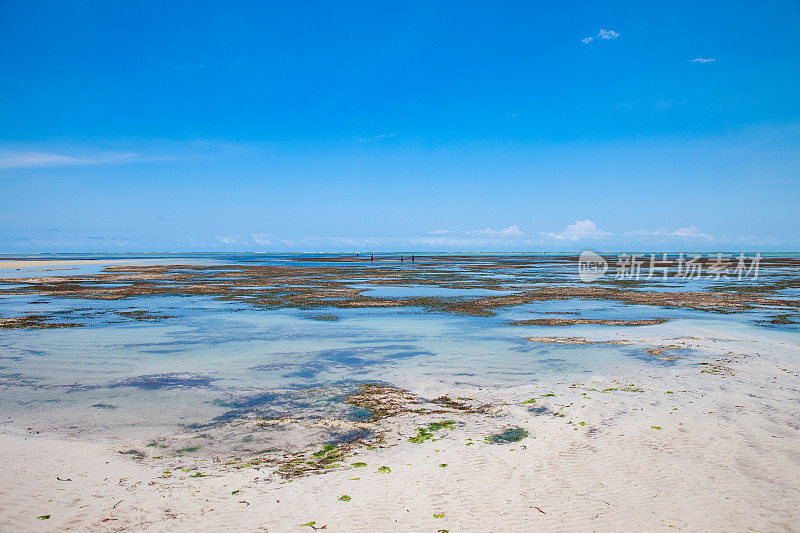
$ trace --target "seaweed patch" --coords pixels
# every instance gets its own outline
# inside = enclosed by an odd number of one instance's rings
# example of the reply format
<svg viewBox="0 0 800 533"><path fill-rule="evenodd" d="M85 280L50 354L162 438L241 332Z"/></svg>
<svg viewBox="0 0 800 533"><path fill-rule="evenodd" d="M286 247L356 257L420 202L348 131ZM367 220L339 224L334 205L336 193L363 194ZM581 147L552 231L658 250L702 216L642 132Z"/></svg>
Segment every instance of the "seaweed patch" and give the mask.
<svg viewBox="0 0 800 533"><path fill-rule="evenodd" d="M516 427L512 427L506 429L500 433L490 435L485 438L485 442L492 444L501 444L517 442L528 436L528 431L522 428Z"/></svg>

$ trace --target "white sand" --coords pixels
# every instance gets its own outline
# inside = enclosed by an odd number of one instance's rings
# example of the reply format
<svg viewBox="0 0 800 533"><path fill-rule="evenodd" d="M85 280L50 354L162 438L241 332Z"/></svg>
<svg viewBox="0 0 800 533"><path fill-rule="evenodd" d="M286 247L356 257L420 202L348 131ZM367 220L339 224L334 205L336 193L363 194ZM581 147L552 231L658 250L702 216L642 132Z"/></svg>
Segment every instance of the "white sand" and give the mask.
<svg viewBox="0 0 800 533"><path fill-rule="evenodd" d="M466 415L457 418L464 426L437 432L438 439L416 444L406 441L420 423L410 414L390 420L395 433L382 448L361 451L347 462L364 461L368 467L341 469L288 481L264 481L268 469L232 470L214 462L184 463L190 471L172 470L167 478L161 466L119 455L120 444L59 439L7 424L0 432L0 530L167 530L312 531L311 527L299 525L312 521L330 531L494 531L619 530L762 531L800 530L800 391L798 387L800 346L768 338L757 346L717 332L676 341L709 349L719 356L718 366L692 366L678 371L667 368L576 385L565 384L487 391L487 399L505 402L494 416ZM515 444L492 445L481 441L488 434L508 426L526 427L530 436ZM563 412L564 417L531 414L531 406ZM606 388L626 389L631 383L643 392L620 390L599 392ZM529 405L519 401L553 392ZM650 338L649 342L673 344L675 340ZM376 471L384 464L392 469L387 475ZM705 367L719 373L700 373ZM205 477L191 477L199 469Z"/></svg>

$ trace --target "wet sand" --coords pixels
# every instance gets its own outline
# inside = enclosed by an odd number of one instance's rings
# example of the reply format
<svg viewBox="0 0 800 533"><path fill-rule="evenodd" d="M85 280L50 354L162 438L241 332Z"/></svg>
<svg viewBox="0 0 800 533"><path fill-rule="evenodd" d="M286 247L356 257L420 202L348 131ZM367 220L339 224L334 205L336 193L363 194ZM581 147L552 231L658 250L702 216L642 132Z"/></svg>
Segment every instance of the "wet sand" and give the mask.
<svg viewBox="0 0 800 533"><path fill-rule="evenodd" d="M0 516L2 529L225 529L307 531L324 526L333 531L417 530L430 531L624 529L740 531L749 530L796 530L800 525L800 433L797 346L763 340L758 352L741 353L755 344L712 331L703 337L695 331L681 342L716 354L704 364L680 373L665 369L581 384L556 383L487 392L477 401L492 407L484 413L400 414L387 418L385 442L345 457L342 466L325 472L286 478L271 474L269 468L238 468L211 460L180 459L167 466L146 459L134 460L105 443L68 440L4 424L0 437L5 454L0 459L0 496L4 502ZM510 428L521 428L528 436L513 442L491 442L491 435L502 435ZM430 431L431 438L416 439L432 420L455 422Z"/></svg>
<svg viewBox="0 0 800 533"><path fill-rule="evenodd" d="M70 267L88 265L106 265L115 264L122 265L131 264L131 261L121 260L72 260L68 259L64 260L12 260L0 259L0 269L21 269L26 268L55 269L58 267Z"/></svg>
<svg viewBox="0 0 800 533"><path fill-rule="evenodd" d="M764 327L712 327L703 322L663 319L651 314L634 319L598 317L549 319L528 326L505 323L525 344L632 346L657 359L672 362L683 350L698 354L691 364L616 371L613 375L590 375L579 382L552 379L518 386L471 388L412 381L403 390L387 384L367 384L343 397L345 403L368 414L357 420L325 416L313 418L236 418L157 439L129 435L122 440L82 434L79 428L70 435L16 416L3 421L0 431L0 530L214 530L325 531L648 530L728 531L800 529L800 467L800 344L796 332ZM15 279L5 294L47 298L115 301L146 294L203 295L230 302L235 291L237 305L346 309L353 306L404 307L419 299L366 297L348 281L352 274L322 267L201 267L197 266L113 267L99 274ZM731 309L755 309L752 322L759 323L764 312L794 313L797 301L777 298L778 290L768 279L764 286L742 292L665 293L567 285L517 289L517 294L469 299L427 298L424 312L477 315L544 298L570 300L596 293L627 305L649 299L663 302L663 309L708 307L727 301ZM459 274L429 266L412 273L384 267L367 275L370 283L448 285L464 281ZM74 312L55 313L25 322L11 316L17 330L82 326ZM285 441L282 447L244 456L235 452L250 435L276 431ZM115 321L168 320L166 316L111 309ZM146 379L204 386L197 377L151 376ZM339 324L335 313L308 315L316 323ZM331 429L353 438L326 442ZM472 273L465 275L473 287L487 286ZM149 385L128 380L113 386ZM532 328L542 326L542 335L531 336Z"/></svg>

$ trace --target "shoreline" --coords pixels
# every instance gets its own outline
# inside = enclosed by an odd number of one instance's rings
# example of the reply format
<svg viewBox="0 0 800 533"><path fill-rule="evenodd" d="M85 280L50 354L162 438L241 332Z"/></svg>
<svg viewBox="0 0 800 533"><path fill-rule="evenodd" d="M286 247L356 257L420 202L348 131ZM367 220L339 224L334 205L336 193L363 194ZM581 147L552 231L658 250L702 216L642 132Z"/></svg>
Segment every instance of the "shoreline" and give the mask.
<svg viewBox="0 0 800 533"><path fill-rule="evenodd" d="M46 270L64 270L60 268L47 268L50 267L64 267L94 265L102 266L103 265L114 265L125 266L137 264L141 264L139 260L109 259L98 259L76 260L71 259L57 260L14 260L0 259L0 269L6 269L10 270L14 269L31 268L42 268Z"/></svg>
<svg viewBox="0 0 800 533"><path fill-rule="evenodd" d="M748 287L709 283L673 291L657 280L631 286L613 278L592 284L575 284L572 261L467 261L457 269L420 257L414 268L319 260L320 265L262 264L111 266L95 271L6 277L1 296L9 297L0 328L11 330L5 388L11 400L23 402L25 390L46 390L36 411L26 405L0 427L0 499L0 530L238 529L281 531L407 531L630 529L691 530L800 529L800 412L800 347L796 338L795 258ZM148 425L112 425L132 413L107 393L125 387L138 405ZM97 399L58 406L54 391L83 393L98 390ZM44 356L61 356L65 375L40 375ZM98 361L95 380L68 372L85 369L87 355ZM188 297L205 302L186 316L183 304L160 299ZM454 378L445 365L473 366L474 378ZM401 316L427 315L431 322L396 321ZM527 363L502 366L532 348ZM384 366L375 374L358 374L375 361ZM239 322L212 322L236 310ZM398 291L383 296L370 291L388 285ZM228 353L242 358L224 373ZM630 358L600 362L624 349ZM231 389L211 385L233 376ZM263 372L247 383L236 381L251 372ZM195 364L194 353L208 356Z"/></svg>
<svg viewBox="0 0 800 533"><path fill-rule="evenodd" d="M289 478L271 475L268 466L231 467L211 460L177 458L168 466L135 459L118 452L118 444L58 438L3 426L0 437L5 454L0 463L3 508L0 512L1 527L29 529L100 529L227 528L235 524L248 530L310 531L312 526L334 531L388 530L451 531L485 529L604 529L695 530L798 529L800 516L793 502L800 500L800 425L797 356L798 346L766 340L758 354L733 338L718 341L713 335L689 341L712 349L711 367L696 365L678 370L665 367L580 384L554 383L490 390L477 402L492 399L492 410L482 415L433 415L434 420L454 419L455 425L432 430L432 438L409 442L431 419L432 414L406 413L388 419L386 440L372 448L365 446L329 471ZM528 436L516 442L490 444L484 438L511 427L524 428ZM663 344L676 339L662 337Z"/></svg>

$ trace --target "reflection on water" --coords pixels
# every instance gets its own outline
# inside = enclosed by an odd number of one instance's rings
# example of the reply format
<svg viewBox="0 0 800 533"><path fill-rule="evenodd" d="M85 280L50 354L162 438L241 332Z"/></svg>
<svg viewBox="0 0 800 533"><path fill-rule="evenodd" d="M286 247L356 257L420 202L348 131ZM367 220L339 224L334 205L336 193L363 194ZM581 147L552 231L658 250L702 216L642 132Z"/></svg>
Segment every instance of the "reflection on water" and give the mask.
<svg viewBox="0 0 800 533"><path fill-rule="evenodd" d="M336 310L341 319L335 322L307 320L301 313L240 311L235 313L222 312L218 304L210 302L207 309L186 309L179 323L123 323L84 328L6 332L0 342L0 405L5 413L61 420L59 427L101 424L103 431L122 431L123 427L166 427L177 424L204 424L260 410L266 415L283 416L324 412L319 401L308 402L309 389L336 385L336 396L362 382L379 381L418 391L517 385L541 379L576 379L588 373L612 372L614 368L656 363L638 347L607 345L541 345L524 340L531 328L504 327L505 317L479 318L384 311Z"/></svg>
<svg viewBox="0 0 800 533"><path fill-rule="evenodd" d="M668 318L677 321L708 319L707 312L600 301L570 300L541 301L502 309L493 317L469 317L423 312L417 308L315 310L313 315L298 309L263 310L196 296L172 296L108 300L58 299L14 295L0 299L0 316L68 309L89 323L87 327L33 330L5 330L0 337L0 417L28 427L38 424L61 431L116 436L131 434L154 435L187 427L202 427L255 415L267 418L336 416L355 420L369 415L341 400L363 382L387 383L432 397L450 390L523 385L539 380L582 380L588 376L660 365L682 365L693 356L686 351L678 357L654 357L641 347L609 344L543 344L526 341L530 336L587 336L607 326L509 326L508 322L537 318L589 316L596 319ZM354 278L352 286L377 297L478 297L508 294L514 291L430 286L360 286ZM197 257L196 264L268 259ZM515 280L511 273L495 272L475 274L492 279ZM744 324L750 315L725 314L724 322ZM80 272L98 271L98 266L79 266ZM288 261L289 257L270 257L268 261ZM175 258L162 258L164 265ZM103 319L92 321L103 311Z"/></svg>

